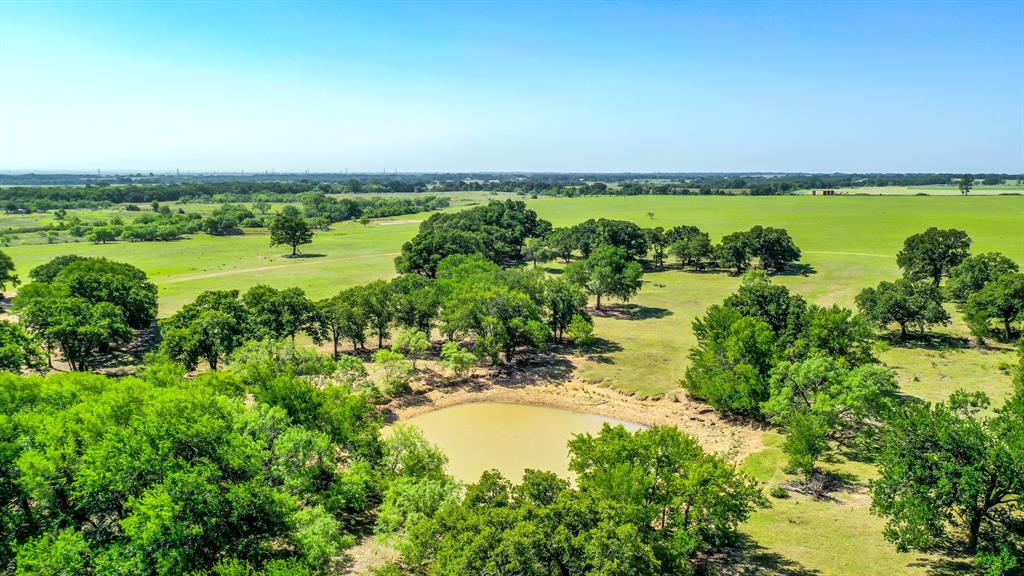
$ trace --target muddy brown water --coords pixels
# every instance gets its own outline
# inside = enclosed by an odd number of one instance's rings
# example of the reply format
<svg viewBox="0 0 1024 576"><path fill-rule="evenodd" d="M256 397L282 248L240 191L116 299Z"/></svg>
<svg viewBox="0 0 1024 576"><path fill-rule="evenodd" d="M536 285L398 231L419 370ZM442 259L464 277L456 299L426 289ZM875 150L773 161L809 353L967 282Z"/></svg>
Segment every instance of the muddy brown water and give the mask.
<svg viewBox="0 0 1024 576"><path fill-rule="evenodd" d="M605 422L614 425L621 424L631 431L644 427L638 424L601 416L542 406L491 402L482 402L449 407L410 418L406 422L419 428L429 440L444 450L449 459L448 471L462 481L470 482L478 480L482 471L496 469L509 479L518 482L526 468L551 471L563 477L569 477L567 441L576 433L598 433Z"/></svg>

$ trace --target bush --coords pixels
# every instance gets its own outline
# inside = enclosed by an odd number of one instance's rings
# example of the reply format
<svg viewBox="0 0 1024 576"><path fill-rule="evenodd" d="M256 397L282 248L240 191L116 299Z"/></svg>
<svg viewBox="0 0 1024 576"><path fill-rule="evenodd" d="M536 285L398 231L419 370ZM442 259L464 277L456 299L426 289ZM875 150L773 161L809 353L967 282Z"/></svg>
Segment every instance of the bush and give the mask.
<svg viewBox="0 0 1024 576"><path fill-rule="evenodd" d="M384 349L378 349L373 356L374 363L381 371L381 381L385 393L391 397L410 390L409 384L413 370L412 363L408 361L404 355L395 351Z"/></svg>
<svg viewBox="0 0 1024 576"><path fill-rule="evenodd" d="M595 338L593 334L594 330L592 321L582 316L574 315L566 332L571 340L579 347L583 347L588 346L594 342Z"/></svg>
<svg viewBox="0 0 1024 576"><path fill-rule="evenodd" d="M781 485L776 485L771 487L769 491L769 495L773 498L780 499L785 499L789 497L789 493L787 489Z"/></svg>
<svg viewBox="0 0 1024 576"><path fill-rule="evenodd" d="M473 368L476 362L476 358L474 354L466 349L456 342L447 342L442 347L441 353L442 365L453 373L456 377L461 378L465 377Z"/></svg>

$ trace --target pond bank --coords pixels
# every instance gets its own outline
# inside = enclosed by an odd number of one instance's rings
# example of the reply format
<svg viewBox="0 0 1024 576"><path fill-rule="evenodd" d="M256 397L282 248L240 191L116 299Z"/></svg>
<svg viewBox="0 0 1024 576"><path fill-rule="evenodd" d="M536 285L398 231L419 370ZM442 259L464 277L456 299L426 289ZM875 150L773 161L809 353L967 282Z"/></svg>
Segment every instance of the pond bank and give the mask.
<svg viewBox="0 0 1024 576"><path fill-rule="evenodd" d="M457 382L438 372L436 366L426 366L421 373L424 377L413 383L413 392L384 406L388 422L405 421L428 412L459 405L478 402L493 402L544 406L603 416L647 426L666 425L674 426L696 438L706 450L720 453L734 451L737 461L764 448L763 437L764 431L749 424L725 420L707 405L690 400L682 389L671 398L642 400L613 389L586 383L568 373L552 375L544 366L531 366L506 372L479 374L472 378Z"/></svg>

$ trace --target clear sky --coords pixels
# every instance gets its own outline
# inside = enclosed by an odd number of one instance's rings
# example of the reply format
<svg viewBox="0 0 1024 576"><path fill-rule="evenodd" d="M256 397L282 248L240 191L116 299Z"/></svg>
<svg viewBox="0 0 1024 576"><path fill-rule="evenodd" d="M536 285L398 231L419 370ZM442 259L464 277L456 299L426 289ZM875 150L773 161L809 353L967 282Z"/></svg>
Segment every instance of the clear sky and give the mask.
<svg viewBox="0 0 1024 576"><path fill-rule="evenodd" d="M0 170L76 170L329 171L874 171L1022 172L1024 163L1024 2L586 3L248 3L24 3L0 0Z"/></svg>

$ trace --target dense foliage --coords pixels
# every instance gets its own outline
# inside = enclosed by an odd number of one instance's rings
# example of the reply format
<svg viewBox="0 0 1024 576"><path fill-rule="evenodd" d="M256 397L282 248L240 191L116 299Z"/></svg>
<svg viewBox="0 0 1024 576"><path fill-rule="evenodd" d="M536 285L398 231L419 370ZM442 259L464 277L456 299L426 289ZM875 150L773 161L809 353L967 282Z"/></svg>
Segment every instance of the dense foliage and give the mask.
<svg viewBox="0 0 1024 576"><path fill-rule="evenodd" d="M248 371L245 378L216 373L188 381L171 365L155 364L136 378L114 379L92 374L65 374L41 378L0 374L0 526L0 564L16 574L133 574L172 575L192 573L235 574L241 568L293 575L321 573L353 539L348 528L377 496L383 477L378 467L385 453L372 407L361 395L342 385L320 388L283 370L275 372Z"/></svg>
<svg viewBox="0 0 1024 576"><path fill-rule="evenodd" d="M432 277L436 274L438 264L447 256L458 254L482 254L494 263L505 266L522 261L522 254L527 238L545 236L551 229L550 223L537 217L536 212L527 208L524 202L510 200L502 202L494 201L484 205L453 213L437 213L421 223L418 234L403 245L401 255L396 258L396 266L400 272L413 272Z"/></svg>
<svg viewBox="0 0 1024 576"><path fill-rule="evenodd" d="M73 370L87 370L99 352L129 342L134 330L149 327L155 319L157 310L157 289L144 272L130 265L97 258L59 257L29 273L31 278L39 279L23 287L14 301L14 309L18 312L21 324L42 341L49 356L57 348Z"/></svg>
<svg viewBox="0 0 1024 576"><path fill-rule="evenodd" d="M434 515L411 526L400 546L405 571L424 574L501 574L598 576L682 573L690 571L690 560L697 554L712 551L733 541L738 524L764 501L757 484L722 457L704 452L695 440L672 427L657 427L631 433L620 427L605 426L597 436L579 435L570 442L571 468L577 475L576 487L548 472L526 471L522 483L514 486L497 472L485 472L477 483L469 486L462 498L442 504Z"/></svg>
<svg viewBox="0 0 1024 576"><path fill-rule="evenodd" d="M945 403L907 403L892 413L882 441L878 461L880 477L872 483L872 510L888 519L884 535L901 549L927 549L943 536L962 537L969 552L1010 550L1021 545L1024 480L1024 390L1019 390L994 416L986 415L990 399L983 393L956 392ZM1018 541L1007 538L1015 533Z"/></svg>

